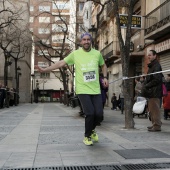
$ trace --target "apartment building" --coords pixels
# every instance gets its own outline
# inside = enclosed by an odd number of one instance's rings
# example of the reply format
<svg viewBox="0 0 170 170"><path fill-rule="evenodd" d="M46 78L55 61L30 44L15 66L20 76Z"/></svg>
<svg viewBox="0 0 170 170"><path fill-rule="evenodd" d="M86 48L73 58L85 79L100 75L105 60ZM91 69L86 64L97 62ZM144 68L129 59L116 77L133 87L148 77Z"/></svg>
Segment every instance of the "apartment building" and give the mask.
<svg viewBox="0 0 170 170"><path fill-rule="evenodd" d="M29 50L27 52L23 52L23 48L22 44L17 43L19 44L21 49L20 50L16 48L14 53L18 55L13 58L8 56L9 61L7 62L11 63L7 65L7 70L8 74L7 79L7 84L10 89L12 87L16 89L19 94L19 102L30 102L30 88L31 90L30 84L31 64L30 56L31 54L31 47L27 46ZM5 0L3 6L1 3L1 9L3 8L8 10L15 11L13 15L15 15L10 17L9 18L9 22L12 17L18 16L17 17L18 21L14 22L13 20L14 26L16 23L16 28L18 32L20 31L24 31L25 38L27 37L29 39L31 35L29 35L29 28L27 32L27 30L29 22L29 0L22 1L20 0L11 0L10 2L6 1ZM4 78L4 70L5 58L3 55L3 51L1 51L0 60L0 82L5 85ZM1 13L1 17L6 17L4 16L6 15ZM23 36L22 39L19 40L24 42ZM8 30L8 25L7 27L3 29ZM17 68L15 67L15 63L17 63ZM9 50L11 46L9 44ZM12 33L12 29L10 27L11 31ZM8 15L8 13L5 14ZM0 32L3 33L5 32ZM16 60L13 59L15 58Z"/></svg>
<svg viewBox="0 0 170 170"><path fill-rule="evenodd" d="M97 3L93 3L92 6L92 14L91 21L95 28L97 28L96 43L96 45L101 52L104 58L108 68L108 72L109 82L115 82L109 84L108 99L109 103L107 104L111 105L110 101L113 93L116 93L117 96L119 96L121 89L120 87L122 82L121 77L122 79L122 67L120 55L119 40L118 40L116 20L114 15L113 6L114 5L112 1L108 2L110 3L105 4L103 10L102 8L102 6ZM143 72L144 68L143 61L144 63L144 57L145 55L144 50L142 47L139 51L139 46L145 47L144 46L144 26L142 23L142 29L132 29L131 45L130 54L130 63L129 76L139 75ZM137 15L140 16L144 15L145 9L145 7L144 2L139 0L135 5L133 15ZM120 14L126 14L126 8L122 7L119 11ZM134 81L132 78L131 82L131 86L130 89L133 93L134 89ZM125 36L126 28L122 28L121 30L123 38L125 40ZM107 1L99 1L103 4ZM101 10L102 10L104 11L99 15L97 14L99 14ZM114 80L119 80L117 81Z"/></svg>
<svg viewBox="0 0 170 170"><path fill-rule="evenodd" d="M30 2L30 29L33 34L34 45L33 60L34 65L38 65L42 67L46 67L50 65L54 62L58 61L66 56L69 52L75 48L71 43L74 39L74 36L72 36L73 40L70 41L69 35L73 35L74 25L70 28L70 4L74 4L74 1L67 0L47 1L40 0L36 1L32 0ZM34 96L37 101L45 100L50 102L58 100L64 92L62 81L62 76L59 69L53 72L49 73L40 73L35 70L32 73L32 81L33 83L32 88L34 91ZM71 16L75 15L74 14L74 8L73 8ZM69 81L67 76L67 86Z"/></svg>
<svg viewBox="0 0 170 170"><path fill-rule="evenodd" d="M149 0L151 1L146 1L146 6L145 25L145 32L144 39L145 37L145 42L149 41L151 42L145 49L146 56L145 59L145 68L147 68L146 63L147 65L147 54L149 50L154 49L158 54L160 63L163 71L168 70L169 70L170 66L170 9L170 0ZM169 74L170 74L170 72L165 72L164 75Z"/></svg>

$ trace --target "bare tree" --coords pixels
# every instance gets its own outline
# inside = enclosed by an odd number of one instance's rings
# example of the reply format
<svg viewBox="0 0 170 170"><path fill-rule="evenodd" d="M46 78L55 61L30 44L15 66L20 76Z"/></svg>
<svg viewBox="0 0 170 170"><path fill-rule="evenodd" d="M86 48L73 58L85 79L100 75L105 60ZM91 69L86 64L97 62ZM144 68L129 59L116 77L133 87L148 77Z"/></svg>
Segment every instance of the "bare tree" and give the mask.
<svg viewBox="0 0 170 170"><path fill-rule="evenodd" d="M118 36L120 48L120 52L122 65L122 69L123 77L128 77L129 75L130 56L130 50L131 32L131 28L132 16L134 7L138 0L121 0L123 1L116 0L112 0L112 1L114 4L114 9L116 20L117 28L118 32ZM125 128L130 129L130 128L134 128L134 122L132 112L133 99L131 91L129 90L130 88L130 81L127 79L126 78L123 82L123 90L125 105ZM128 17L128 21L126 30L126 34L125 41L124 41L122 36L120 22L119 11L120 7L126 7L126 9Z"/></svg>
<svg viewBox="0 0 170 170"><path fill-rule="evenodd" d="M130 55L129 56L130 51L131 31L131 24L133 11L134 7L138 0L108 0L104 1L100 0L91 0L95 3L100 5L101 6L100 10L96 16L97 26L97 30L95 31L98 31L99 25L99 18L103 11L106 4L107 6L108 2L112 7L113 5L114 16L116 19L117 28L119 44L120 46L120 53L122 65L123 77L128 77L129 73L129 69ZM129 89L130 89L130 83L128 79L124 79L126 80L123 80L123 91L125 99L125 128L130 129L130 128L134 128L134 122L132 112L132 108L133 100L131 92ZM125 41L123 39L121 30L119 12L121 8L125 8L128 16L128 21L126 30L126 34Z"/></svg>
<svg viewBox="0 0 170 170"><path fill-rule="evenodd" d="M50 28L52 28L52 32L51 32L44 37L44 39L48 40L49 42L42 41L42 37L38 37L37 35L34 35L35 44L38 49L37 49L45 59L48 61L49 65L53 62L53 58L57 58L60 60L64 59L73 49L71 47L69 41L68 43L69 28L69 24L67 18L64 18L62 15L62 9L59 9L57 3L57 1L51 1L55 7L56 9L56 14L53 14L47 11L37 12L38 13L34 16L35 18L38 16L48 17L52 17L52 18L56 17L58 18L57 20L53 20L49 23L47 23L45 27L50 29L51 30ZM64 97L65 105L67 102L67 97L66 93L68 89L67 76L67 68L72 75L73 73L72 67L66 66L65 68L61 68L59 69L61 76L61 77L53 72L58 79L63 83L64 92ZM59 36L56 38L56 42L49 41L51 40L53 36ZM65 1L65 5L67 5L67 1Z"/></svg>
<svg viewBox="0 0 170 170"><path fill-rule="evenodd" d="M19 9L14 6L10 0L0 0L0 32L3 33L3 28L5 28L12 24L13 24L17 21L21 20L21 17L20 16L22 12L21 8ZM12 5L12 9L11 7Z"/></svg>

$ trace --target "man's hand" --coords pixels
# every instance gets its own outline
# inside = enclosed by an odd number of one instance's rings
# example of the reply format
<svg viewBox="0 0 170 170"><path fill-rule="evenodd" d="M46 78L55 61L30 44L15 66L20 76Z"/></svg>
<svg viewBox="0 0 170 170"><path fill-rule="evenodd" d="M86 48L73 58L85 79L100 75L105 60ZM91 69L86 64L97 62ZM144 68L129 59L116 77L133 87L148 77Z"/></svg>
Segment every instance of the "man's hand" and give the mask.
<svg viewBox="0 0 170 170"><path fill-rule="evenodd" d="M103 82L104 87L108 87L108 80L105 78L104 77Z"/></svg>
<svg viewBox="0 0 170 170"><path fill-rule="evenodd" d="M42 68L37 65L36 66L35 64L34 69L36 69L40 72L45 72L43 68Z"/></svg>

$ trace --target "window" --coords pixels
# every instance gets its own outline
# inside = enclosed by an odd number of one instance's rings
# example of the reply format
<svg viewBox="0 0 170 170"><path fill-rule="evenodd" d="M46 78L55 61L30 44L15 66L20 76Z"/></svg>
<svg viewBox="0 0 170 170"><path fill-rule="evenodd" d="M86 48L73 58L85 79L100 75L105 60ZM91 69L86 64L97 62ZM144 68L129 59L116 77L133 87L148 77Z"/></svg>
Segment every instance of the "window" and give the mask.
<svg viewBox="0 0 170 170"><path fill-rule="evenodd" d="M39 56L43 55L48 56L49 56L49 54L47 50L41 51L43 50L39 50L38 53ZM44 62L43 61L43 63L44 63Z"/></svg>
<svg viewBox="0 0 170 170"><path fill-rule="evenodd" d="M39 23L50 23L50 17L39 17Z"/></svg>
<svg viewBox="0 0 170 170"><path fill-rule="evenodd" d="M84 4L85 3L81 2L79 4L79 12L83 11Z"/></svg>
<svg viewBox="0 0 170 170"><path fill-rule="evenodd" d="M50 78L50 73L40 73L40 78Z"/></svg>
<svg viewBox="0 0 170 170"><path fill-rule="evenodd" d="M50 44L50 41L47 39L42 39L42 43L46 44Z"/></svg>
<svg viewBox="0 0 170 170"><path fill-rule="evenodd" d="M41 67L48 67L50 65L46 62L38 62L38 66Z"/></svg>
<svg viewBox="0 0 170 170"><path fill-rule="evenodd" d="M34 17L30 17L29 20L30 23L33 23L34 19Z"/></svg>
<svg viewBox="0 0 170 170"><path fill-rule="evenodd" d="M29 32L33 32L33 28L28 29L31 31Z"/></svg>
<svg viewBox="0 0 170 170"><path fill-rule="evenodd" d="M58 24L52 24L52 31L55 32L62 32L66 31L66 27L65 24L61 24L57 25Z"/></svg>
<svg viewBox="0 0 170 170"><path fill-rule="evenodd" d="M63 10L64 9L70 9L70 5L69 2L65 2L59 1L57 3L53 3L53 4L52 8L55 9Z"/></svg>
<svg viewBox="0 0 170 170"><path fill-rule="evenodd" d="M84 32L83 28L83 24L79 24L79 31L80 33Z"/></svg>
<svg viewBox="0 0 170 170"><path fill-rule="evenodd" d="M49 34L50 33L50 29L48 28L39 28L38 31L39 34Z"/></svg>
<svg viewBox="0 0 170 170"><path fill-rule="evenodd" d="M86 18L87 20L89 16L88 15L88 10L86 14Z"/></svg>
<svg viewBox="0 0 170 170"><path fill-rule="evenodd" d="M53 35L52 38L52 42L55 43L63 43L63 40L64 36L62 35ZM69 43L69 41L66 37L65 42L65 43ZM61 48L61 47L60 46L60 48Z"/></svg>
<svg viewBox="0 0 170 170"><path fill-rule="evenodd" d="M39 11L45 11L49 12L50 10L50 6L39 6Z"/></svg>
<svg viewBox="0 0 170 170"><path fill-rule="evenodd" d="M34 11L34 7L32 6L30 6L30 11Z"/></svg>
<svg viewBox="0 0 170 170"><path fill-rule="evenodd" d="M52 37L52 42L55 43L63 43L63 36L59 35L55 35L53 36Z"/></svg>
<svg viewBox="0 0 170 170"><path fill-rule="evenodd" d="M60 16L62 17L56 16L55 19L55 21L62 21L62 18L65 22L67 18L66 16Z"/></svg>

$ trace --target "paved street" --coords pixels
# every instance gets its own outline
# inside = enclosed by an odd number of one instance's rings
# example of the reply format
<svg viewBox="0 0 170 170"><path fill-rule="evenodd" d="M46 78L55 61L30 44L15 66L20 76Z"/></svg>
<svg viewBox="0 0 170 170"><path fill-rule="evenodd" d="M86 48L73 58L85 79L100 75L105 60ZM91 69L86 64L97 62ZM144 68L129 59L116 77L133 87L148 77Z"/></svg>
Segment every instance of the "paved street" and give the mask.
<svg viewBox="0 0 170 170"><path fill-rule="evenodd" d="M99 136L99 142L94 144L93 146L86 146L82 143L84 131L84 118L80 117L78 113L79 112L79 108L72 109L72 108L59 103L41 103L37 104L21 104L16 107L5 108L0 110L0 168L21 168L40 167L77 166L100 165L111 165L134 164L159 163L170 163L170 120L163 120L162 132L148 132L146 128L147 126L151 125L148 119L141 117L135 117L135 129L129 130L124 129L124 115L120 115L120 111L113 111L106 107L105 110L104 122L96 129Z"/></svg>

